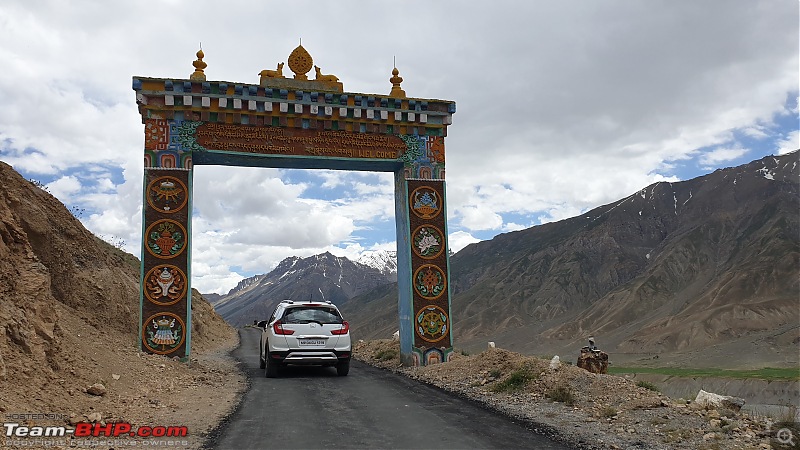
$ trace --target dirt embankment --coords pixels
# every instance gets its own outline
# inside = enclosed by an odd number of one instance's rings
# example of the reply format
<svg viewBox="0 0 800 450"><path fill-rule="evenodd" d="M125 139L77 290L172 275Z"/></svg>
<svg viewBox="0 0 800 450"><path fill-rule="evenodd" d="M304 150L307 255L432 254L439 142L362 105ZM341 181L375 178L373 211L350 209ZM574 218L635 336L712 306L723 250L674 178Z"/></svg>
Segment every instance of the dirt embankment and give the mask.
<svg viewBox="0 0 800 450"><path fill-rule="evenodd" d="M139 289L139 260L96 238L53 196L21 177L6 164L0 163L0 393L0 413L5 423L16 423L22 426L60 426L86 422L104 425L116 422L128 422L133 427L187 426L188 435L175 438L182 447L199 448L211 428L232 409L247 382L226 352L237 344L238 336L197 293L193 291L193 334L191 360L185 363L161 356L145 354L138 351ZM97 441L85 442L69 437L54 439L47 443L32 443L29 436L7 436L0 438L1 448L98 448ZM104 447L126 447L123 441L115 440Z"/></svg>
<svg viewBox="0 0 800 450"><path fill-rule="evenodd" d="M490 349L474 355L455 354L450 362L423 367L401 368L399 356L399 342L390 340L359 341L354 348L354 357L369 364L387 369L475 400L516 419L526 421L539 428L553 429L565 441L580 448L597 449L647 448L652 449L770 449L775 442L776 425L773 420L727 409L699 408L687 401L674 399L654 390L649 386L619 376L593 374L563 362L553 369L549 361L500 349Z"/></svg>

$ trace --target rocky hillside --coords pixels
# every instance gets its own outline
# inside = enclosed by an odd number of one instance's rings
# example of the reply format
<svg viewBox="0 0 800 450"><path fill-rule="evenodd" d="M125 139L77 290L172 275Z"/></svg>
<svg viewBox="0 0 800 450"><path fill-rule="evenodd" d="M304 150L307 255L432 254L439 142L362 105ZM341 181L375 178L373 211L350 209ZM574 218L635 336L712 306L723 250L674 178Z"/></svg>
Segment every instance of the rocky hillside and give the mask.
<svg viewBox="0 0 800 450"><path fill-rule="evenodd" d="M202 405L207 416L200 418L181 401L175 401L168 417L165 410L154 408L147 398L148 393L160 391L161 401L168 400L163 382L172 380L171 395L181 397L198 375L211 370L209 365L200 364L194 367L159 356L143 355L138 352L139 296L138 292L139 260L94 237L56 198L24 179L8 165L0 162L0 392L0 412L60 414L78 421L87 419L89 414L96 413L105 418L122 418L143 425L159 425L181 419L196 426L192 446L202 441L201 433L230 408L230 404ZM236 345L237 335L197 293L193 291L193 357L197 357ZM197 399L233 398L235 391L221 393L211 384L214 377L209 374L203 382L195 383L193 392ZM100 395L87 394L87 386L103 383L105 391ZM228 376L237 379L232 363L227 365ZM171 375L153 377L159 371Z"/></svg>
<svg viewBox="0 0 800 450"><path fill-rule="evenodd" d="M376 287L396 281L396 271L382 270L330 254L326 253L305 258L293 257L287 258L268 274L260 275L243 280L233 289L214 303L215 310L229 323L235 326L240 326L268 318L274 308L281 300L288 299L299 300L312 299L332 302L338 305L353 297L370 291ZM385 263L379 266L385 268Z"/></svg>
<svg viewBox="0 0 800 450"><path fill-rule="evenodd" d="M456 342L462 346L481 348L491 339L503 347L532 354L568 353L581 347L588 334L598 336L599 344L621 359L628 357L641 360L664 354L682 354L694 362L722 367L734 365L797 364L796 346L800 340L800 315L797 308L800 289L800 204L798 152L778 157L769 157L741 166L717 171L709 175L678 183L657 183L616 202L595 209L577 217L499 236L467 247L451 258L452 307ZM396 328L396 292L379 292L348 301L345 307L356 332L367 338L388 337Z"/></svg>

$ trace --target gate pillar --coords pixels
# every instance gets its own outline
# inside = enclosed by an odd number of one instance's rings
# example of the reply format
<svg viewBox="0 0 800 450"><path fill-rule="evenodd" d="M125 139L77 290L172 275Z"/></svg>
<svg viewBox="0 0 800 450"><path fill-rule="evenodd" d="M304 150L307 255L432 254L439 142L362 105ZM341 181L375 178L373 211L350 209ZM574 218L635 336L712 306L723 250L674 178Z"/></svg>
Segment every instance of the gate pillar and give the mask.
<svg viewBox="0 0 800 450"><path fill-rule="evenodd" d="M192 175L190 154L184 155L185 169L171 166L178 155L175 151L146 149L144 180L141 280L140 285L140 348L147 352L185 359L189 356L191 345L191 273L190 269L191 245L191 193ZM151 163L168 165L146 166Z"/></svg>

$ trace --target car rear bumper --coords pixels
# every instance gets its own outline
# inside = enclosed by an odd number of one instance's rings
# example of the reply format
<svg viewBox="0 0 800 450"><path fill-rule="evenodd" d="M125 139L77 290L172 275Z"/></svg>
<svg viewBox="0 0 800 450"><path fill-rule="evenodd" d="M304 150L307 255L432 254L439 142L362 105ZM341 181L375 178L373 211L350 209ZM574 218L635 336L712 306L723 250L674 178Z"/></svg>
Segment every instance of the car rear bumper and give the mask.
<svg viewBox="0 0 800 450"><path fill-rule="evenodd" d="M349 361L351 357L351 351L330 350L324 349L317 350L303 349L301 350L294 350L270 352L270 358L283 364L304 365L334 365L341 362Z"/></svg>

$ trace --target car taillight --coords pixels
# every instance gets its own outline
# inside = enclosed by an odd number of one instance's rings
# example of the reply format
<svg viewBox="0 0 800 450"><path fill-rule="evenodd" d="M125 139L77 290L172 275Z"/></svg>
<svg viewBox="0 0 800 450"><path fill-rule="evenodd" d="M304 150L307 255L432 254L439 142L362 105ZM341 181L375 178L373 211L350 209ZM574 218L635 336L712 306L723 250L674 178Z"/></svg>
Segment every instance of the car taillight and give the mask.
<svg viewBox="0 0 800 450"><path fill-rule="evenodd" d="M288 329L283 328L283 324L278 319L273 325L273 330L276 335L292 335L294 332L294 330Z"/></svg>
<svg viewBox="0 0 800 450"><path fill-rule="evenodd" d="M348 333L349 331L349 324L347 321L343 321L342 325L340 329L331 330L331 334L334 335L343 335Z"/></svg>

